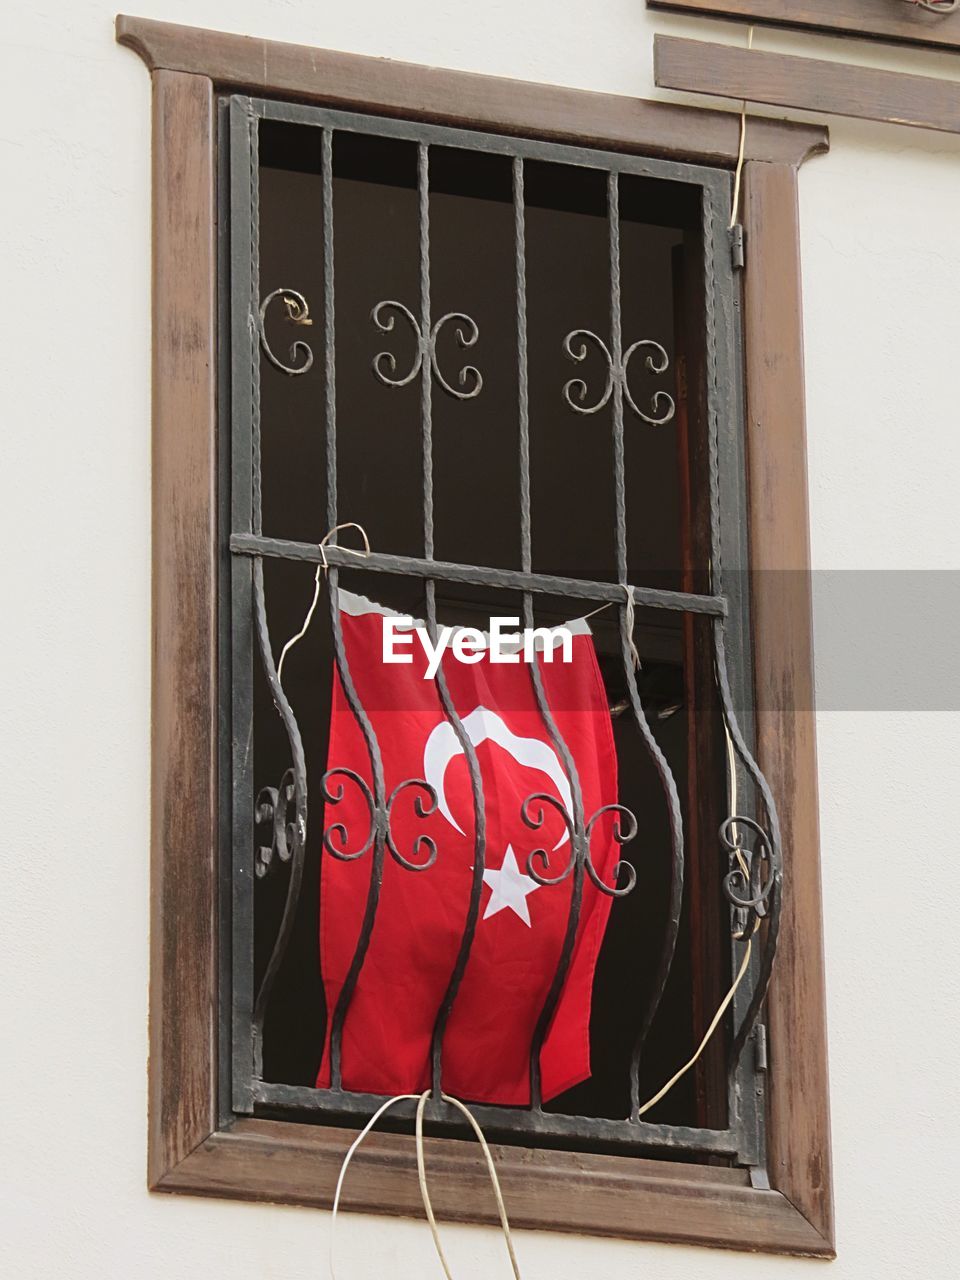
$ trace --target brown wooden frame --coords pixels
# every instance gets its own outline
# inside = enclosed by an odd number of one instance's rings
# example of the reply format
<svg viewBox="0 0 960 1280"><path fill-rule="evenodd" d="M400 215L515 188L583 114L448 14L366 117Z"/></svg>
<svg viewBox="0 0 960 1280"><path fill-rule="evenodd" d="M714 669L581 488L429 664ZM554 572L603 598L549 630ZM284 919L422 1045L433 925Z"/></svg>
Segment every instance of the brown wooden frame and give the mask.
<svg viewBox="0 0 960 1280"><path fill-rule="evenodd" d="M823 32L830 34L880 39L897 43L916 44L941 49L960 49L960 11L946 14L934 14L894 0L647 0L648 8L673 11L703 17L715 17Z"/></svg>
<svg viewBox="0 0 960 1280"><path fill-rule="evenodd" d="M217 1095L217 975L216 295L216 92L238 89L456 123L734 166L738 124L733 115L443 71L121 17L117 39L137 50L152 72L154 96L154 469L152 894L149 1185L158 1190L328 1206L350 1132L302 1124L221 1116ZM780 803L789 886L781 948L769 1004L771 1035L769 1145L771 1190L753 1186L747 1170L500 1146L496 1155L511 1221L522 1226L832 1257L833 1237L816 792L796 182L800 163L827 143L821 128L766 121L749 137L743 206L750 249L745 279L746 350L757 695L760 759ZM420 1214L412 1142L404 1136L374 1135L355 1159L343 1202L348 1209ZM465 1141L428 1140L435 1207L441 1216L462 1221L496 1221L477 1148Z"/></svg>
<svg viewBox="0 0 960 1280"><path fill-rule="evenodd" d="M733 98L738 100L903 125L960 134L960 87L956 81L871 68L840 62L815 59L659 35L654 38L655 83L658 87Z"/></svg>

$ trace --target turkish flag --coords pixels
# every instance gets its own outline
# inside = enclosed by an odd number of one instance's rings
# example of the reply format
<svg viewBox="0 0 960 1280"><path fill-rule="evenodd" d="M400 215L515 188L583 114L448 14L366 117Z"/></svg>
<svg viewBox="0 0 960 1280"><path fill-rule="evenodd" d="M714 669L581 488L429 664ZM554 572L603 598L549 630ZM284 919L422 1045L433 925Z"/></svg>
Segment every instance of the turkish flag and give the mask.
<svg viewBox="0 0 960 1280"><path fill-rule="evenodd" d="M425 818L416 813L416 799L431 808L423 788L406 787L392 806L391 833L401 856L422 864L428 853L417 837L428 836L436 843L437 859L426 871L407 870L386 851L380 900L367 954L343 1027L342 1086L351 1091L390 1095L424 1090L430 1083L429 1056L434 1024L453 970L466 923L474 862L474 811L466 758L444 713L418 636L400 651L413 656L409 666L383 663L383 627L393 611L341 590L339 601L346 655L356 690L380 743L387 796L406 779L425 779L436 789L438 804ZM546 849L549 865L534 864L541 876L559 877L573 855L562 814L545 804L543 826L533 831L521 818L522 803L535 792L550 795L572 816L569 783L539 711L527 663L493 663L486 649L473 665L460 661L448 646L441 660L450 695L478 756L487 813L484 884L474 943L443 1042L443 1087L464 1100L512 1105L530 1105L529 1058L534 1030L556 972L571 901L573 874L555 886L541 885L526 874L529 854ZM538 655L547 702L578 769L586 819L617 800L617 765L608 707L589 627L581 620L572 624L572 661L562 662L560 649ZM540 1054L544 1100L570 1088L590 1075L589 1022L594 971L612 900L584 877L582 907L567 979ZM329 1028L316 1085L329 1087L329 1035L332 1016L356 948L369 889L372 848L354 861L340 861L323 851L320 896L320 952ZM359 787L347 776L333 774L328 785L343 798L326 806L326 837L339 852L352 853L362 848L370 828L370 812ZM349 769L372 783L365 741L335 672L327 769ZM618 856L611 813L595 822L589 851L598 877L611 885Z"/></svg>

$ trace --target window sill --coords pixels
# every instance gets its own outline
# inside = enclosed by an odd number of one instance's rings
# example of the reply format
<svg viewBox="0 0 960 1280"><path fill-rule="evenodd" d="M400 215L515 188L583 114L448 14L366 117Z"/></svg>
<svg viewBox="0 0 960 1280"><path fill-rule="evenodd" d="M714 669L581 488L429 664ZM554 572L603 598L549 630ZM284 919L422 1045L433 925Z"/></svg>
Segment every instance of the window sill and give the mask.
<svg viewBox="0 0 960 1280"><path fill-rule="evenodd" d="M751 1187L747 1171L628 1158L494 1146L493 1152L512 1224L516 1227L676 1242L827 1258L835 1256L833 1245L778 1191ZM330 1208L344 1152L355 1134L351 1131L244 1118L211 1134L183 1160L157 1178L151 1189ZM342 1207L353 1211L418 1216L422 1214L412 1137L372 1133L355 1157L343 1192ZM434 1209L442 1220L497 1224L497 1211L475 1143L446 1139L425 1140Z"/></svg>

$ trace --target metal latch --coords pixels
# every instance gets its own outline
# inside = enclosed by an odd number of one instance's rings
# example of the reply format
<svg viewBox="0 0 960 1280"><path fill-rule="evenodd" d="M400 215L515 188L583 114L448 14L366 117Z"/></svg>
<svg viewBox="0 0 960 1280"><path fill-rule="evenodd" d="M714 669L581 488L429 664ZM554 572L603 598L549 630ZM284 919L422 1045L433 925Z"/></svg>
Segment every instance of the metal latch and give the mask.
<svg viewBox="0 0 960 1280"><path fill-rule="evenodd" d="M732 267L738 270L744 268L745 258L744 227L739 223L729 228Z"/></svg>
<svg viewBox="0 0 960 1280"><path fill-rule="evenodd" d="M755 1070L759 1073L765 1073L768 1069L768 1053L767 1030L765 1025L761 1023L756 1026L755 1037Z"/></svg>

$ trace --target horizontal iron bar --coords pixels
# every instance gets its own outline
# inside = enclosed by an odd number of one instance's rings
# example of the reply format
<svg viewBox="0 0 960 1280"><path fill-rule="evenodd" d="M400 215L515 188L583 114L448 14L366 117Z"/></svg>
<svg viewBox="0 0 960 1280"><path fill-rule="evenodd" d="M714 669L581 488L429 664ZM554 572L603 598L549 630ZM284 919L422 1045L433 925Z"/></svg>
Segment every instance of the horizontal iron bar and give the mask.
<svg viewBox="0 0 960 1280"><path fill-rule="evenodd" d="M363 555L335 546L326 546L322 553L318 545L265 537L252 534L233 534L230 540L230 550L237 554L319 563L326 557L327 564L346 569L356 569L531 592L535 594L557 595L620 604L624 599L624 589L615 583L594 581L377 553ZM632 590L635 604L639 606L722 617L727 615L726 597L679 592L634 586Z"/></svg>
<svg viewBox="0 0 960 1280"><path fill-rule="evenodd" d="M734 1131L663 1125L603 1118L584 1117L471 1103L470 1110L485 1131L493 1133L607 1143L628 1149L655 1149L723 1156L737 1158L739 1150L738 1135ZM278 1110L321 1111L333 1118L343 1117L368 1118L388 1099L384 1096L256 1081L253 1088L255 1102ZM445 1127L463 1127L464 1119L451 1105L431 1099L425 1114L430 1121ZM413 1120L417 1104L409 1101L399 1103L390 1111L397 1118Z"/></svg>
<svg viewBox="0 0 960 1280"><path fill-rule="evenodd" d="M456 147L498 155L598 169L604 172L620 172L687 183L698 186L719 188L728 181L727 175L713 168L679 161L655 158L522 137L364 114L293 102L254 98L249 101L254 112L265 119L330 128L342 132L359 132L437 146Z"/></svg>

